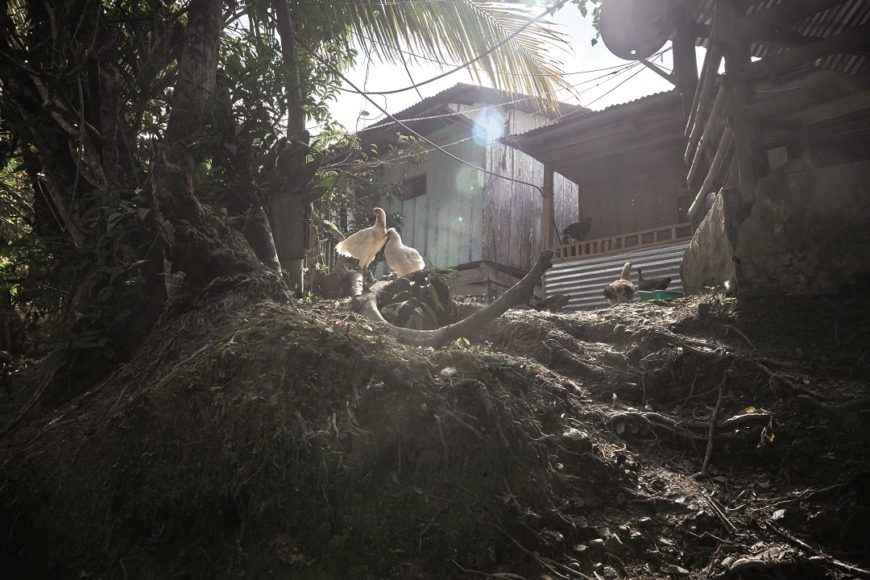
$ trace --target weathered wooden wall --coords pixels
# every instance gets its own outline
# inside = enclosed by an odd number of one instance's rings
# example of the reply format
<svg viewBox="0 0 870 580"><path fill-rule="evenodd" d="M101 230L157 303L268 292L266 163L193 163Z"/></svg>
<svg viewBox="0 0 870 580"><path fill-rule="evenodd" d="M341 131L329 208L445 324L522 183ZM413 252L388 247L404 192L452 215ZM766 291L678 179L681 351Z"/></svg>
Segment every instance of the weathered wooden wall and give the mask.
<svg viewBox="0 0 870 580"><path fill-rule="evenodd" d="M685 169L680 156L679 142L675 141L671 147L657 147L630 153L620 153L601 159L595 168L588 168L580 178L581 219L592 218L592 226L588 238L599 238L630 232L645 230L686 221L679 215L678 206L689 193L685 183ZM556 223L563 227L569 223L559 212L557 207Z"/></svg>
<svg viewBox="0 0 870 580"><path fill-rule="evenodd" d="M486 175L484 189L482 259L524 270L529 269L541 250L541 226L543 205L541 192L534 187ZM543 165L531 157L515 149L499 144L488 149L486 169L539 186L543 181ZM577 221L579 204L577 194L577 185L557 174L554 183L555 214L569 221L565 224Z"/></svg>
<svg viewBox="0 0 870 580"><path fill-rule="evenodd" d="M404 215L403 242L416 248L432 266L446 268L483 260L521 270L529 270L540 252L542 199L536 188L488 175L460 163L437 151L432 151L420 166L409 163L388 167L386 174L388 179L400 182L423 173L427 174L427 194L404 200L391 199L386 208L389 212L400 212ZM492 133L487 141L479 131L455 123L426 136L463 159L494 172L541 186L544 167L530 156L494 141L502 135ZM556 175L555 192L557 214L576 221L579 207L576 184ZM528 129L545 123L546 117L513 111L499 111L498 122L504 123L505 132ZM465 106L471 119L482 118L484 104Z"/></svg>
<svg viewBox="0 0 870 580"><path fill-rule="evenodd" d="M685 167L682 156L685 149L684 122L680 97L674 91L650 96L595 112L574 112L555 124L513 136L509 141L580 186L580 220L591 218L591 229L586 239L600 238L676 224L687 220L679 215L678 207L686 205ZM554 218L557 227L563 228L576 220L573 210L564 213L557 205Z"/></svg>
<svg viewBox="0 0 870 580"><path fill-rule="evenodd" d="M482 218L482 204L483 177L480 173L437 151L432 151L424 162L418 165L407 163L388 168L387 178L398 182L426 173L427 194L405 200L391 199L387 210L403 214L404 219L402 230L403 243L417 249L428 263L439 268L446 268L481 259L480 242ZM427 136L457 156L479 166L484 163L486 148L474 142L466 128L454 124Z"/></svg>

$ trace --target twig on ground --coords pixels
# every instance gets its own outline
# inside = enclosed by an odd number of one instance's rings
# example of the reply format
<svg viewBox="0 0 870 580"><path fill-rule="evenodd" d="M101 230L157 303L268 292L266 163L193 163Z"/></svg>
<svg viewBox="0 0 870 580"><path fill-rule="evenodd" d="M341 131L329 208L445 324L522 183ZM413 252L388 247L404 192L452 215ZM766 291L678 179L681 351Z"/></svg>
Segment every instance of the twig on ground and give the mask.
<svg viewBox="0 0 870 580"><path fill-rule="evenodd" d="M814 554L834 566L853 574L858 574L866 576L870 576L870 570L858 567L841 561L828 554L822 550L807 543L794 536L789 532L768 519L764 519L764 524L786 540Z"/></svg>
<svg viewBox="0 0 870 580"><path fill-rule="evenodd" d="M440 415L434 415L439 435L440 440L442 444L444 453L444 458L445 468L448 464L448 447L444 436L441 418Z"/></svg>
<svg viewBox="0 0 870 580"><path fill-rule="evenodd" d="M729 330L733 331L745 340L745 342L749 345L752 350L757 350L755 346L747 336L747 335L740 330L734 326L729 324L723 324L723 327Z"/></svg>
<svg viewBox="0 0 870 580"><path fill-rule="evenodd" d="M711 497L705 493L701 494L711 507L716 515L720 520L725 528L732 533L737 531L737 527L730 520L725 513Z"/></svg>
<svg viewBox="0 0 870 580"><path fill-rule="evenodd" d="M467 422L463 420L454 413L448 410L444 410L444 413L449 416L462 425L471 431L475 434L478 440L486 439L481 432L476 428Z"/></svg>
<svg viewBox="0 0 870 580"><path fill-rule="evenodd" d="M727 384L728 379L732 373L732 367L725 371L719 385L718 390L717 402L711 415L708 434L707 444L704 458L701 469L701 475L705 475L712 454L715 431L721 407L723 396L723 392Z"/></svg>
<svg viewBox="0 0 870 580"><path fill-rule="evenodd" d="M498 524L494 523L492 525L506 536L522 551L534 559L537 563L546 568L557 577L566 580L571 577L557 571L557 567L568 573L584 579L591 580L590 577L578 571L563 565L551 559L540 556L539 554L528 549L517 540L504 528Z"/></svg>
<svg viewBox="0 0 870 580"><path fill-rule="evenodd" d="M757 367L770 377L771 381L775 380L793 389L819 399L824 399L825 397L819 393L798 383L795 379L779 372L774 372L759 361L754 361Z"/></svg>
<svg viewBox="0 0 870 580"><path fill-rule="evenodd" d="M489 578L494 578L510 580L527 580L526 577L515 574L504 572L488 573L464 567L460 565L455 559L451 561L455 566L465 573L470 573L480 575Z"/></svg>

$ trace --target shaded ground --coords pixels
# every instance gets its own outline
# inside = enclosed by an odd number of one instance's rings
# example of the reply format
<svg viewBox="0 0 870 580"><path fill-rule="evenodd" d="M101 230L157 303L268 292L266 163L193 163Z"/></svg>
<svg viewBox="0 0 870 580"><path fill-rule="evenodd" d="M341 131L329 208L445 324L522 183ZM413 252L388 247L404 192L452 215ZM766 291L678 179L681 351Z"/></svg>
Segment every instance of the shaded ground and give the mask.
<svg viewBox="0 0 870 580"><path fill-rule="evenodd" d="M156 334L135 360L81 396L59 408L32 414L0 442L0 573L15 578L497 578L852 578L869 568L870 492L867 316L859 306L821 301L739 303L715 295L665 304L632 304L589 313L551 314L515 309L493 324L481 342L437 351L401 346L331 301L302 310L269 303L240 307L224 304L186 314Z"/></svg>

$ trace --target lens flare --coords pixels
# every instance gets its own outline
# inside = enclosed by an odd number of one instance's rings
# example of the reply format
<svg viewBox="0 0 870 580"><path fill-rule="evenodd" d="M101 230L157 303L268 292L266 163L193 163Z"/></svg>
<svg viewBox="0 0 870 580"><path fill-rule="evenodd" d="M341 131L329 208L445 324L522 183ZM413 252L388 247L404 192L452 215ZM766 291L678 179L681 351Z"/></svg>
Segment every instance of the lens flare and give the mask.
<svg viewBox="0 0 870 580"><path fill-rule="evenodd" d="M505 121L504 117L496 110L492 109L486 109L475 121L473 135L475 143L482 146L489 145L493 143L504 135Z"/></svg>

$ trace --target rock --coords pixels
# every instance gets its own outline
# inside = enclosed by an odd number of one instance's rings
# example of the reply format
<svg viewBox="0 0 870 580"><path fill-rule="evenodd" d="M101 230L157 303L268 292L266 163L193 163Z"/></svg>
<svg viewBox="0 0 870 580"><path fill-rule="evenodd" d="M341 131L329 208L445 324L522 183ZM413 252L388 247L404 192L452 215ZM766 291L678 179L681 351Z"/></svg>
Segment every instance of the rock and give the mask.
<svg viewBox="0 0 870 580"><path fill-rule="evenodd" d="M670 564L666 567L666 571L670 574L675 575L688 576L690 571L677 565Z"/></svg>
<svg viewBox="0 0 870 580"><path fill-rule="evenodd" d="M600 538L596 538L587 542L587 546L589 547L590 551L598 553L605 551L605 540Z"/></svg>
<svg viewBox="0 0 870 580"><path fill-rule="evenodd" d="M561 438L562 445L569 450L576 453L583 453L590 452L592 448L592 443L587 433L575 428L569 428L562 433Z"/></svg>
<svg viewBox="0 0 870 580"><path fill-rule="evenodd" d="M609 536L605 542L605 552L618 556L625 552L625 546L620 538L617 534L613 534Z"/></svg>

